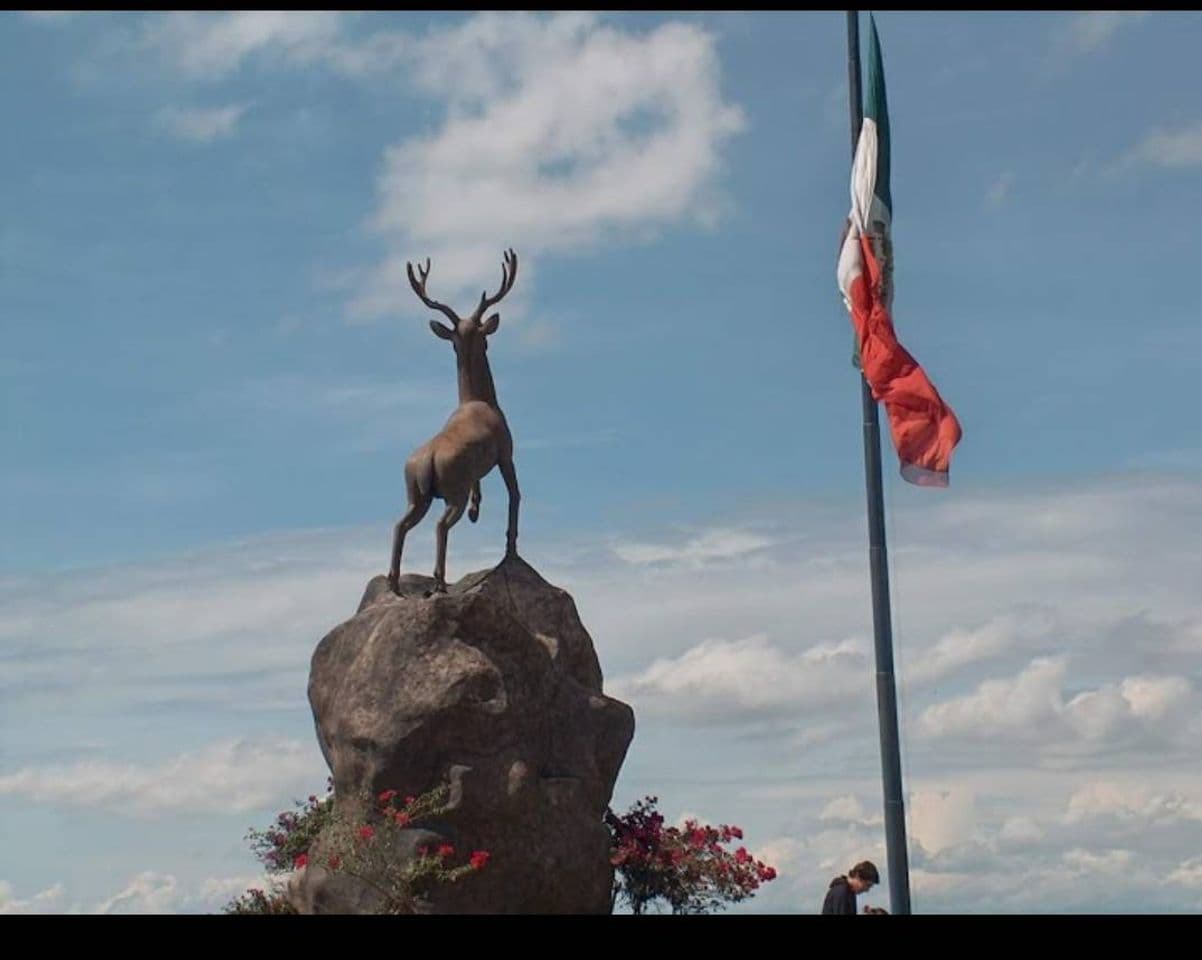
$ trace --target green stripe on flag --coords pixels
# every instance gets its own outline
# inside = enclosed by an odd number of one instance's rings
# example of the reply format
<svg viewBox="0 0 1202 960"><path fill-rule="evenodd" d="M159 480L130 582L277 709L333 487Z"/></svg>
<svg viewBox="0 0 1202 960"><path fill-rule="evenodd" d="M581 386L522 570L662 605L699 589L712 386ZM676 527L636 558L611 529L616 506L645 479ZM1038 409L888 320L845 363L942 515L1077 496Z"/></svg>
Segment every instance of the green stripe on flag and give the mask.
<svg viewBox="0 0 1202 960"><path fill-rule="evenodd" d="M870 46L868 62L868 77L864 115L875 120L878 136L878 151L876 173L875 195L880 199L892 217L892 202L890 180L890 135L883 65L875 21L870 13Z"/></svg>

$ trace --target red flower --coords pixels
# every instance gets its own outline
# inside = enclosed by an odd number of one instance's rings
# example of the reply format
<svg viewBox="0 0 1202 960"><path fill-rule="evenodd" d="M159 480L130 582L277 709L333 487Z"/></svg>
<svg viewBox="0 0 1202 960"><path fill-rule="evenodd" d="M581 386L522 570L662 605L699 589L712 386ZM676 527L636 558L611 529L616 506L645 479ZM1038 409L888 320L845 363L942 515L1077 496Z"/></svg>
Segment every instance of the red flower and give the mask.
<svg viewBox="0 0 1202 960"><path fill-rule="evenodd" d="M371 840L375 832L373 827L369 825L365 825L359 829L358 834L361 839L366 840Z"/></svg>
<svg viewBox="0 0 1202 960"><path fill-rule="evenodd" d="M328 861L328 865L329 869L333 870L337 870L340 865L341 861L338 856L335 855L330 857Z"/></svg>
<svg viewBox="0 0 1202 960"><path fill-rule="evenodd" d="M741 829L736 826L730 827L730 832L733 837L737 839L743 839L743 833Z"/></svg>
<svg viewBox="0 0 1202 960"><path fill-rule="evenodd" d="M413 796L408 796L404 798L404 802L406 806L410 806L415 802L416 798Z"/></svg>
<svg viewBox="0 0 1202 960"><path fill-rule="evenodd" d="M378 799L381 804L388 804L393 798L397 796L397 791L390 789L391 790L386 790L380 793Z"/></svg>
<svg viewBox="0 0 1202 960"><path fill-rule="evenodd" d="M402 812L397 812L394 816L395 823L400 827L405 827L411 822L411 818L409 814Z"/></svg>
<svg viewBox="0 0 1202 960"><path fill-rule="evenodd" d="M302 869L306 868L309 859L307 853L301 853L294 859L294 867L297 869Z"/></svg>
<svg viewBox="0 0 1202 960"><path fill-rule="evenodd" d="M490 858L491 854L486 851L474 851L470 858L470 865L473 870L477 870L481 869L486 865Z"/></svg>
<svg viewBox="0 0 1202 960"><path fill-rule="evenodd" d="M771 867L764 867L760 874L762 881L770 881L776 878L777 874L776 870Z"/></svg>
<svg viewBox="0 0 1202 960"><path fill-rule="evenodd" d="M437 852L439 857L446 859L454 855L454 850L453 846L444 844L439 847Z"/></svg>
<svg viewBox="0 0 1202 960"><path fill-rule="evenodd" d="M737 863L742 864L749 862L752 859L744 847L741 847L736 850L735 857Z"/></svg>

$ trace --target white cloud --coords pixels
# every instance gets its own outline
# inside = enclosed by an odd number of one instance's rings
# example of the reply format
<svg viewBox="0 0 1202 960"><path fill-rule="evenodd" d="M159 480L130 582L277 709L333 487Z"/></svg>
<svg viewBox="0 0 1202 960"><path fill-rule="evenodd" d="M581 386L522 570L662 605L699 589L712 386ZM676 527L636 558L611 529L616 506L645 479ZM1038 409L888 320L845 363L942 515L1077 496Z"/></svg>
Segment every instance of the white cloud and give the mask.
<svg viewBox="0 0 1202 960"><path fill-rule="evenodd" d="M1056 627L1056 619L1047 608L1029 608L1011 611L992 618L980 625L968 628L955 628L940 637L934 644L922 651L909 666L906 676L913 682L925 682L938 680L970 665L994 658L1016 649L1026 648L1050 639Z"/></svg>
<svg viewBox="0 0 1202 960"><path fill-rule="evenodd" d="M920 734L932 738L995 739L1001 737L1015 745L1025 742L1041 749L1049 747L1112 749L1132 736L1169 737L1182 732L1181 719L1197 721L1196 704L1190 682L1182 677L1135 676L1082 691L1066 700L1065 690L1069 661L1067 656L1036 657L1014 678L983 680L973 693L928 706L917 719Z"/></svg>
<svg viewBox="0 0 1202 960"><path fill-rule="evenodd" d="M1119 163L1119 168L1140 164L1170 168L1180 168L1202 164L1202 121L1194 121L1173 129L1163 128L1152 131L1133 147Z"/></svg>
<svg viewBox="0 0 1202 960"><path fill-rule="evenodd" d="M1106 48L1120 29L1134 25L1147 14L1143 12L1104 11L1100 12L1085 12L1076 14L1064 24L1060 25L1056 39L1057 48L1066 55L1081 56L1100 52Z"/></svg>
<svg viewBox="0 0 1202 960"><path fill-rule="evenodd" d="M517 244L529 287L529 267L542 254L583 248L613 235L640 238L650 229L677 223L711 223L721 208L715 190L722 144L744 126L740 109L722 100L714 37L696 25L673 21L638 34L603 25L594 14L574 13L551 15L486 13L424 37L414 51L416 80L431 94L447 101L446 118L434 133L408 138L387 150L373 225L391 249L386 259L374 269L350 307L352 316L374 316L415 305L405 275L405 260L430 257L437 268L430 287L436 298L466 306L498 271L501 250Z"/></svg>
<svg viewBox="0 0 1202 960"><path fill-rule="evenodd" d="M1188 887L1202 888L1202 858L1193 858L1183 862L1166 877L1169 884L1179 884Z"/></svg>
<svg viewBox="0 0 1202 960"><path fill-rule="evenodd" d="M195 142L208 142L233 135L240 119L248 108L247 104L235 104L214 108L183 108L172 106L162 108L156 115L156 121L161 128L178 139Z"/></svg>
<svg viewBox="0 0 1202 960"><path fill-rule="evenodd" d="M1001 828L998 835L1001 840L1010 844L1030 844L1037 843L1043 839L1045 835L1044 831L1033 818L1023 816L1007 818Z"/></svg>
<svg viewBox="0 0 1202 960"><path fill-rule="evenodd" d="M1065 863L1083 874L1117 874L1129 868L1133 858L1133 852L1125 849L1113 849L1098 853L1084 849L1074 849L1066 852L1063 857Z"/></svg>
<svg viewBox="0 0 1202 960"><path fill-rule="evenodd" d="M240 11L225 13L155 13L143 18L138 40L142 46L157 51L171 67L193 77L215 79L238 69L248 58L257 54L273 55L289 62L304 64L330 59L340 47L343 15L335 12L261 11Z"/></svg>
<svg viewBox="0 0 1202 960"><path fill-rule="evenodd" d="M1179 516L1202 503L1202 483L1143 476L1023 492L961 491L955 498L898 500L890 530L904 766L912 835L916 909L1025 912L1075 908L1181 910L1192 904L1162 890L1167 873L1202 842L1201 783L1193 773L1202 614L1195 587L1198 549L1194 532ZM611 693L634 695L639 728L614 803L656 792L670 809L707 811L743 826L749 842L791 843L790 877L766 886L748 909L817 910L828 879L865 857L884 866L879 819L879 779L868 590L861 525L846 519L863 505L849 496L846 510L805 502L775 513L775 527L754 516L718 518L713 530L767 530L772 542L724 562L628 564L613 554L606 534L529 543L523 552L551 581L570 590L596 643ZM105 791L100 809L218 808L193 781L224 782L223 798L253 795L257 782L214 747L191 748L184 763L52 763L37 753L67 750L85 720L91 738L140 749L118 734L141 704L201 704L227 730L272 705L297 719L287 736L311 747L313 760L294 767L294 795L306 795L322 771L304 701L305 669L320 634L351 614L367 578L384 570L386 531L317 532L267 538L140 566L0 580L0 695L9 709L6 748L20 744L22 760L4 770L7 810L19 812L38 789L48 804L68 804L71 788ZM1079 850L1104 859L1114 850L1132 851L1129 869L1065 890L1066 854ZM121 878L150 867L191 890L200 882L142 852ZM944 736L921 737L923 715L943 707ZM672 545L705 536L696 528L681 539L646 532L637 542ZM705 750L681 749L681 725L693 723ZM1082 792L1091 783L1117 783L1121 800ZM919 795L950 805L946 826ZM210 876L234 876L242 868L232 863L205 869ZM37 890L11 875L24 901ZM81 898L88 904L113 899L108 890ZM234 814L229 833L236 840L246 825Z"/></svg>
<svg viewBox="0 0 1202 960"><path fill-rule="evenodd" d="M930 737L945 737L949 736L991 738L1001 735L1037 741L1047 736L1047 724L1057 722L1064 712L1062 690L1067 664L1066 657L1041 657L1032 661L1028 667L1012 679L983 680L972 694L932 705L921 713L918 724L921 733Z"/></svg>
<svg viewBox="0 0 1202 960"><path fill-rule="evenodd" d="M63 912L63 904L64 886L60 883L37 893L27 899L19 899L14 895L12 885L6 881L0 881L0 914L50 914Z"/></svg>
<svg viewBox="0 0 1202 960"><path fill-rule="evenodd" d="M748 530L716 528L704 531L680 545L626 541L616 541L611 544L612 551L624 561L632 565L678 564L690 567L700 566L710 561L730 560L773 544L771 538Z"/></svg>
<svg viewBox="0 0 1202 960"><path fill-rule="evenodd" d="M968 842L972 837L976 827L973 792L963 789L917 791L911 795L908 806L911 837L929 854L936 855L949 848Z"/></svg>
<svg viewBox="0 0 1202 960"><path fill-rule="evenodd" d="M1117 783L1112 781L1093 781L1081 787L1070 796L1064 820L1068 823L1080 823L1109 817L1118 821L1137 822L1146 826L1157 824L1171 824L1187 820L1202 821L1202 803L1181 792L1158 792L1145 785Z"/></svg>
<svg viewBox="0 0 1202 960"><path fill-rule="evenodd" d="M43 803L106 808L136 814L160 814L172 812L204 812L237 813L265 806L290 789L303 792L323 768L316 746L284 740L254 742L240 741L218 743L194 753L185 753L156 767L100 761L84 761L68 765L24 769L0 775L0 795L18 795Z"/></svg>
<svg viewBox="0 0 1202 960"><path fill-rule="evenodd" d="M95 908L93 912L99 914L163 914L177 912L182 898L176 878L172 875L146 871L137 876L121 891Z"/></svg>
<svg viewBox="0 0 1202 960"><path fill-rule="evenodd" d="M819 820L860 824L866 826L875 826L883 823L883 816L879 813L870 815L866 813L858 797L854 793L833 798L819 813Z"/></svg>
<svg viewBox="0 0 1202 960"><path fill-rule="evenodd" d="M659 658L638 675L619 678L611 683L613 695L629 700L638 712L706 720L713 720L797 712L803 709L837 702L857 688L870 669L864 642L851 641L813 646L797 654L790 654L768 643L762 635L736 641L707 640L675 658Z"/></svg>
<svg viewBox="0 0 1202 960"><path fill-rule="evenodd" d="M386 74L388 82L409 84L446 108L436 130L405 137L386 151L378 183L379 204L369 221L388 251L377 265L343 272L342 285L354 287L347 309L350 320L422 310L408 287L405 261L432 258L431 295L464 311L498 272L501 251L517 245L523 274L507 311L520 316L541 256L580 250L611 239L644 242L669 225L714 225L724 206L718 187L723 144L746 126L741 109L723 99L715 37L695 23L671 21L647 30L624 30L590 13L481 13L420 36L380 29L377 15L330 12L242 11L222 14L172 13L144 16L132 44L158 53L169 68L193 79L219 79L253 61L266 66L320 65L349 75ZM237 117L168 114L162 121L185 137L202 139L229 133ZM545 321L535 338L554 336Z"/></svg>

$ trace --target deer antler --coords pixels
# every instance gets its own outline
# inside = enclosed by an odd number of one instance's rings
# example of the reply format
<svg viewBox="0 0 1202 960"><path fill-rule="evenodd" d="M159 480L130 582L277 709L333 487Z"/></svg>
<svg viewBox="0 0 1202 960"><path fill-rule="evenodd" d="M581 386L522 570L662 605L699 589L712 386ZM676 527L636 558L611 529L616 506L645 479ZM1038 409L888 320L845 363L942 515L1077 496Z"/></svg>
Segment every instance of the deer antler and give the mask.
<svg viewBox="0 0 1202 960"><path fill-rule="evenodd" d="M511 248L503 254L503 274L501 286L495 296L489 297L486 290L482 293L481 300L472 316L477 323L481 320L486 310L498 303L511 289L516 278L517 262L516 254Z"/></svg>
<svg viewBox="0 0 1202 960"><path fill-rule="evenodd" d="M451 308L437 301L430 299L426 293L426 283L430 269L430 261L427 257L424 269L419 262L418 269L420 281L415 277L413 265L407 261L407 270L409 281L414 291L424 304L433 309L439 310L451 320L453 326L458 326L459 318Z"/></svg>

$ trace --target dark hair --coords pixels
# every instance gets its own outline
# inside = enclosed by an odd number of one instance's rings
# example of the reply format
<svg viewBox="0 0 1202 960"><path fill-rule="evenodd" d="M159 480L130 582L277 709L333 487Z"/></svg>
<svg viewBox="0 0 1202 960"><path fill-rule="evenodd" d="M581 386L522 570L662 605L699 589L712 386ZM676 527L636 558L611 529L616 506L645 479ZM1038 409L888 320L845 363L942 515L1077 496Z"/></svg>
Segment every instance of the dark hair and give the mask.
<svg viewBox="0 0 1202 960"><path fill-rule="evenodd" d="M879 874L875 865L870 861L862 861L851 868L848 875L852 877L857 877L863 881L875 884L879 884Z"/></svg>

